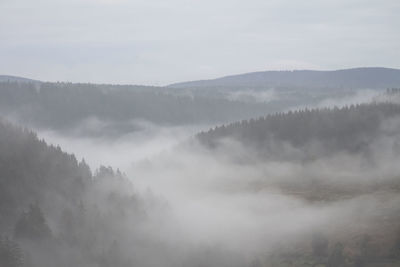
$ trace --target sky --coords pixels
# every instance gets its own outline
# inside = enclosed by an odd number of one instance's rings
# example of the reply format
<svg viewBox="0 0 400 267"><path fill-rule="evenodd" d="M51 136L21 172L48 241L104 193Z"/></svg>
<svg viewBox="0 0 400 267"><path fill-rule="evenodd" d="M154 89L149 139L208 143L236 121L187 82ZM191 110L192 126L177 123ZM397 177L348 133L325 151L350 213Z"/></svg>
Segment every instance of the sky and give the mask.
<svg viewBox="0 0 400 267"><path fill-rule="evenodd" d="M0 74L21 76L46 81L90 82L101 83L163 85L183 81L214 78L226 75L265 70L281 70L310 69L327 70L358 67L376 66L400 68L400 0L200 0L0 0Z"/></svg>

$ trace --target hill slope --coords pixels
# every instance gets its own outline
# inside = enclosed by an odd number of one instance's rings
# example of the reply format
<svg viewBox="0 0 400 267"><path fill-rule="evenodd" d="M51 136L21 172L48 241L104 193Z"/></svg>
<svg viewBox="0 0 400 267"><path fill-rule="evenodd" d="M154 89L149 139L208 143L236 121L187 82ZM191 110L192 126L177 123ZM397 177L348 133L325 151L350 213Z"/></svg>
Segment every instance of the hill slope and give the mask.
<svg viewBox="0 0 400 267"><path fill-rule="evenodd" d="M331 109L322 109L306 110L284 113L279 113L256 119L246 120L227 125L223 125L199 134L198 138L204 143L212 147L218 146L220 140L231 139L238 141L248 148L252 148L259 153L270 158L288 157L292 158L296 155L304 159L311 159L325 155L331 155L338 152L363 153L368 151L371 144L379 138L393 138L397 137L395 130L398 126L397 121L400 115L400 105L389 103L378 103L374 104L367 104ZM288 145L299 150L297 154L292 150L283 149Z"/></svg>
<svg viewBox="0 0 400 267"><path fill-rule="evenodd" d="M139 260L143 263L144 258L132 259L131 255L123 253L119 243L127 241L120 238L116 241L116 236L129 236L129 240L135 240L135 234L128 230L133 224L137 230L143 226L144 216L143 199L134 193L131 184L123 174L108 167L101 166L93 175L84 161L78 162L73 155L65 153L58 147L50 146L38 139L35 133L15 126L0 119L0 266L8 267L67 266L125 266L140 265ZM148 247L137 241L135 251L139 253Z"/></svg>
<svg viewBox="0 0 400 267"><path fill-rule="evenodd" d="M355 89L358 88L377 88L400 87L400 69L380 68L376 68L359 68L329 71L300 70L292 71L271 71L257 72L228 76L211 80L203 80L177 83L169 85L169 87L180 88L194 88L217 87L242 87L246 86L251 87L308 87L315 88L319 87L334 88L340 88L347 87Z"/></svg>
<svg viewBox="0 0 400 267"><path fill-rule="evenodd" d="M111 125L104 129L98 129L101 133L106 133L111 129L113 133L117 133L135 130L135 125L131 125L133 120L144 120L159 124L170 125L177 125L201 123L218 123L257 116L267 113L271 108L261 104L252 104L200 96L194 97L179 95L174 95L166 92L160 87L105 85L95 84L55 83L42 83L38 85L29 83L7 82L0 82L0 111L3 116L11 116L26 125L56 129L67 130L80 125L86 120L94 118Z"/></svg>
<svg viewBox="0 0 400 267"><path fill-rule="evenodd" d="M31 83L40 83L40 81L27 78L14 76L6 75L0 75L0 82L14 82Z"/></svg>

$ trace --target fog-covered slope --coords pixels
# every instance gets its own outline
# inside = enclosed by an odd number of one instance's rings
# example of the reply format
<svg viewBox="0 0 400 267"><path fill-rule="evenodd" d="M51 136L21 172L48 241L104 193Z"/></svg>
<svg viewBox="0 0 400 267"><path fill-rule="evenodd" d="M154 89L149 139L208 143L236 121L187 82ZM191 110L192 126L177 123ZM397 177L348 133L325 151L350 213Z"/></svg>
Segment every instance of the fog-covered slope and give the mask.
<svg viewBox="0 0 400 267"><path fill-rule="evenodd" d="M365 88L378 89L376 88L400 87L400 70L387 68L356 68L349 69L330 71L298 70L292 71L271 71L257 72L228 76L211 80L205 80L177 83L169 85L170 87L181 88L196 88L219 87L247 87L251 88L264 87L296 87L325 88L351 88L356 89Z"/></svg>

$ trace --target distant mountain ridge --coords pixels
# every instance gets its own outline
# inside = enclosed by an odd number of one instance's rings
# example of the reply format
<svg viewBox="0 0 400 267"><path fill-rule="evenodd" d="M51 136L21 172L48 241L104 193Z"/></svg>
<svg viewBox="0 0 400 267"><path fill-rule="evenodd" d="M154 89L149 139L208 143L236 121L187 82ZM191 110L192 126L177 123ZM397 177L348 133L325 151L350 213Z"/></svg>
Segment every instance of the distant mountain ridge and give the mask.
<svg viewBox="0 0 400 267"><path fill-rule="evenodd" d="M0 75L0 82L15 82L32 83L40 83L41 81L36 80L22 77L7 75Z"/></svg>
<svg viewBox="0 0 400 267"><path fill-rule="evenodd" d="M215 79L207 80L202 80L185 82L168 85L168 87L181 88L195 88L218 87L308 87L317 88L315 87L337 88L350 87L354 89L361 88L369 88L374 89L394 87L400 87L400 69L377 67L367 67L365 68L357 68L328 71L302 70L288 71L269 71L255 72L236 75L227 76Z"/></svg>
<svg viewBox="0 0 400 267"><path fill-rule="evenodd" d="M378 89L391 88L393 87L400 88L400 69L377 67L361 67L359 68L353 68L328 71L312 70L303 70L265 71L253 72L226 76L214 79L199 80L175 83L165 86L171 88L196 88L219 87L250 87L254 88L267 87L298 87L327 88ZM42 81L17 76L7 75L0 75L0 82L8 82L41 83Z"/></svg>

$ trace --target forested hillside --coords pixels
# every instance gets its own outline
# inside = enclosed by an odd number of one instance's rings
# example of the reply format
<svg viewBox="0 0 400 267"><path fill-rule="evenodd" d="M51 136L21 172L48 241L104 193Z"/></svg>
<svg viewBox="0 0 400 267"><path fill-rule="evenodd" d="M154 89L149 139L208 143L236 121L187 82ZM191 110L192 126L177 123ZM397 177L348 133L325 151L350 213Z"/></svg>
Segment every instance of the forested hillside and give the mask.
<svg viewBox="0 0 400 267"><path fill-rule="evenodd" d="M88 184L91 183L93 178L88 166L83 162L78 162L74 156L62 152L60 147L48 146L44 141L37 138L36 134L28 130L16 127L4 121L0 121L0 136L1 194L0 210L3 218L2 223L3 230L11 227L9 223L13 221L19 214L31 204L38 203L50 208L58 207L65 204L69 205L79 201Z"/></svg>
<svg viewBox="0 0 400 267"><path fill-rule="evenodd" d="M122 86L62 83L34 83L0 82L0 112L4 115L10 116L24 123L38 127L45 127L67 131L88 119L96 119L102 122L111 124L115 128L127 132L135 130L131 123L135 120L145 120L153 123L165 125L173 125L211 123L231 121L265 114L271 108L261 104L250 104L206 97L193 97L171 94L167 89L163 93L163 88L134 86Z"/></svg>
<svg viewBox="0 0 400 267"><path fill-rule="evenodd" d="M146 217L146 212L141 198L135 195L130 183L123 174L108 167L100 167L93 175L84 161L79 161L72 155L64 153L59 147L49 146L43 140L39 140L34 133L28 130L16 127L4 121L0 122L0 267L27 266L132 266L134 255L125 253L120 244L128 240L121 237L125 230L130 240L143 249L151 245L135 241L135 233L126 230L133 224L139 230ZM146 265L145 260L141 258L142 266ZM134 253L140 253L140 249L136 248ZM149 237L146 242L152 242Z"/></svg>
<svg viewBox="0 0 400 267"><path fill-rule="evenodd" d="M253 119L220 126L198 135L199 139L206 144L214 146L222 139L231 138L243 144L252 148L267 157L283 156L284 152L280 146L284 143L302 150L301 156L305 158L315 156L314 154L322 155L342 151L358 153L367 152L370 144L383 134L392 136L398 134L386 124L392 119L391 123L397 126L400 113L400 105L392 103L374 103L372 104L352 105L341 108L309 109L272 114L257 119Z"/></svg>

